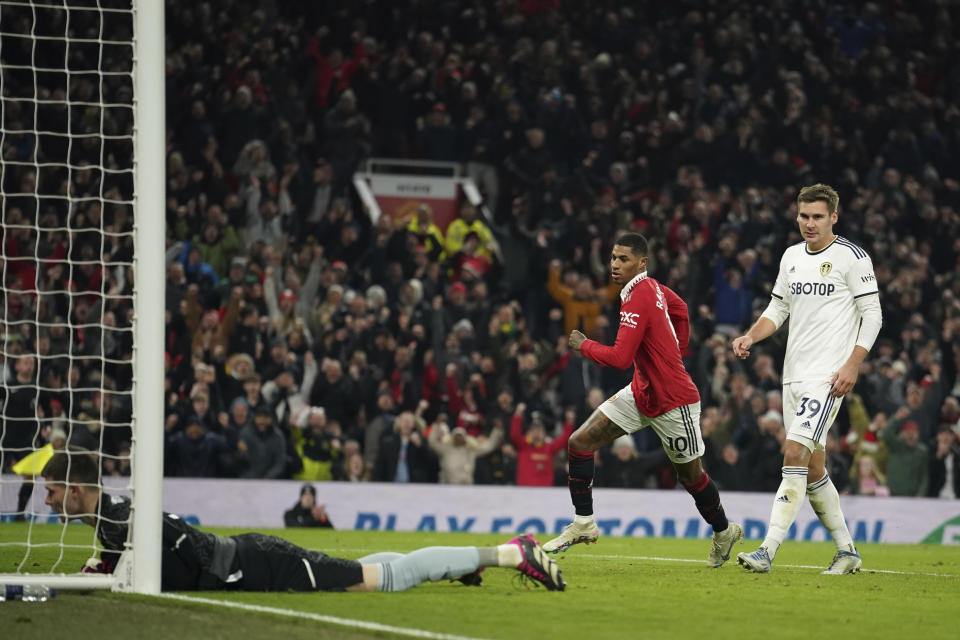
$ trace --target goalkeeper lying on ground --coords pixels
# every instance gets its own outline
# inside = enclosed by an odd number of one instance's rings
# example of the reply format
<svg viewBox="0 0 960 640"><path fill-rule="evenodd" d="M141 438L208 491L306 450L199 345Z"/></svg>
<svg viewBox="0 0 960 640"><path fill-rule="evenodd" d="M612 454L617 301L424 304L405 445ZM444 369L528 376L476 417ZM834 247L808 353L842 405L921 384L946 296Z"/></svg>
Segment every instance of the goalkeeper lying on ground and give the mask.
<svg viewBox="0 0 960 640"><path fill-rule="evenodd" d="M531 535L522 535L496 547L427 547L407 554L379 553L352 560L330 557L320 552L304 549L278 537L254 533L225 537L198 530L172 514L163 513L162 590L329 591L402 591L428 580L460 579L467 584L479 584L479 572L486 567L510 567L552 590L563 590L565 586L558 565L543 553ZM130 502L128 498L104 494L99 486L98 459L94 452L74 448L56 452L43 469L47 493L45 502L65 519L78 519L97 528L97 535L104 548L98 570L112 574L128 536Z"/></svg>

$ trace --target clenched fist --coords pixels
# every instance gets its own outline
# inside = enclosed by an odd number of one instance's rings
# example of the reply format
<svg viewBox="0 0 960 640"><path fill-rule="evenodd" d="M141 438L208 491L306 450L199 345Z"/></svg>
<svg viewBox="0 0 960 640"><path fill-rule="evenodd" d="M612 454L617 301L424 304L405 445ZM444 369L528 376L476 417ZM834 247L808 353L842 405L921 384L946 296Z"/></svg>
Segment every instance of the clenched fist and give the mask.
<svg viewBox="0 0 960 640"><path fill-rule="evenodd" d="M586 336L582 332L578 330L573 330L570 335L568 340L568 344L570 348L575 350L579 352L582 344L586 340Z"/></svg>

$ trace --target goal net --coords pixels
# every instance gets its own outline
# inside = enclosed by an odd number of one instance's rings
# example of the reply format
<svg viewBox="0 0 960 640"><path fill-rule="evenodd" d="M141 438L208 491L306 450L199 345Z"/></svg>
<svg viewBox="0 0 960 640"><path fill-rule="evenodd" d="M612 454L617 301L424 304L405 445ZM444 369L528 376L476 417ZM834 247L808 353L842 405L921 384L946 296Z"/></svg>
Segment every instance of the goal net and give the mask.
<svg viewBox="0 0 960 640"><path fill-rule="evenodd" d="M117 588L152 593L159 591L160 496L162 477L162 347L164 247L163 188L163 2L124 0L3 0L0 7L0 281L0 486L0 583L43 584L60 588ZM63 523L47 504L41 470L55 451L74 447L98 451L101 471L97 487L132 499L129 534L120 570L111 575L82 571L89 558L100 555L99 532L104 523L95 511L85 519L94 527Z"/></svg>

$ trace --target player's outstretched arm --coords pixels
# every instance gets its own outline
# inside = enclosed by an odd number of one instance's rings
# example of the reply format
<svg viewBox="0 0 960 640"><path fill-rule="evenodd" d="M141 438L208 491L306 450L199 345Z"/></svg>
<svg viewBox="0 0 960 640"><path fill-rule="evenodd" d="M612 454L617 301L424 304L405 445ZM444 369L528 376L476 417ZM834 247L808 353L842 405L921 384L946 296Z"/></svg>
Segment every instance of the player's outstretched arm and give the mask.
<svg viewBox="0 0 960 640"><path fill-rule="evenodd" d="M568 342L570 348L581 353L585 357L603 366L619 369L626 369L632 365L634 356L646 329L646 317L635 319L635 313L629 322L621 323L615 343L611 346L604 345L589 339L581 332L575 329L571 332Z"/></svg>

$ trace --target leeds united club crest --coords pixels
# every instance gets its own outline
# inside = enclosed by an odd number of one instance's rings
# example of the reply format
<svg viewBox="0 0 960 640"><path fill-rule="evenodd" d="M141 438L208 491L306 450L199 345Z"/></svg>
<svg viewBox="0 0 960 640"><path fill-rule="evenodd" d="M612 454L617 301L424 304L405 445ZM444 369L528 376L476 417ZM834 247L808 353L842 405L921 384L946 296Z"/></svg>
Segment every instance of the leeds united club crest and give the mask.
<svg viewBox="0 0 960 640"><path fill-rule="evenodd" d="M826 277L830 273L832 269L832 264L829 262L825 262L820 265L820 273L822 277Z"/></svg>

